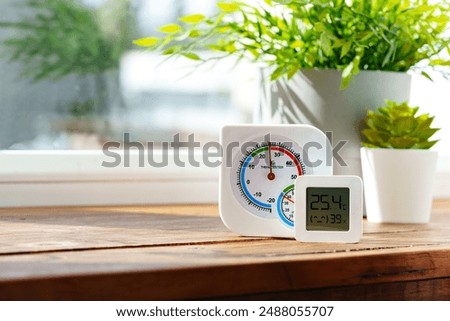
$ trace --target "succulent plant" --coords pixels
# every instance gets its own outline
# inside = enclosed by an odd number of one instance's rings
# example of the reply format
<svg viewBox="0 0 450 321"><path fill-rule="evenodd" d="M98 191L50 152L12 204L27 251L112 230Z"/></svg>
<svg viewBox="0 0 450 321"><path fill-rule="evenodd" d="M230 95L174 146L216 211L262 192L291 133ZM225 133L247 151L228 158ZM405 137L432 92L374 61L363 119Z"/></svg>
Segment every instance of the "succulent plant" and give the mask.
<svg viewBox="0 0 450 321"><path fill-rule="evenodd" d="M410 107L406 102L398 103L387 100L385 106L381 107L374 111L369 110L365 120L366 128L362 131L365 141L361 144L365 147L374 148L409 149L428 149L437 143L438 140L429 140L439 129L430 127L434 119L428 114L424 114L416 116L419 107Z"/></svg>

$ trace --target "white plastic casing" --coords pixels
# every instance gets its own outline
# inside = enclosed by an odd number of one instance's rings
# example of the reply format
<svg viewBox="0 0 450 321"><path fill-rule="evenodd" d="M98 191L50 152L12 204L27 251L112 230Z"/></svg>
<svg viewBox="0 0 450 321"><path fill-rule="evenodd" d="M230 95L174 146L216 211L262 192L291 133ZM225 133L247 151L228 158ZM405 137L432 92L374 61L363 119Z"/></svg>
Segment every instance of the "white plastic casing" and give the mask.
<svg viewBox="0 0 450 321"><path fill-rule="evenodd" d="M341 176L302 176L297 179L295 185L295 227L295 239L301 242L328 242L351 243L358 243L362 236L363 204L363 187L361 178L357 176ZM338 188L350 188L349 201L350 205L349 212L349 231L309 231L306 229L307 187L329 188L333 187Z"/></svg>
<svg viewBox="0 0 450 321"><path fill-rule="evenodd" d="M240 235L247 236L284 237L294 238L294 228L285 225L280 219L269 219L256 216L245 209L238 201L232 189L231 175L237 171L234 165L226 166L234 163L235 157L244 158L241 147L244 143L255 141L255 138L267 136L267 134L285 137L296 143L302 148L309 143L314 147L308 148L308 157L314 165L309 167L305 164L307 173L311 175L332 175L333 170L332 165L332 155L328 155L327 161L327 153L331 153L331 146L325 134L315 127L308 125L232 125L223 127L221 133L221 145L223 149L223 155L219 183L219 205L220 215L223 222L231 231ZM239 143L239 148L233 148L231 153L227 153L227 145Z"/></svg>

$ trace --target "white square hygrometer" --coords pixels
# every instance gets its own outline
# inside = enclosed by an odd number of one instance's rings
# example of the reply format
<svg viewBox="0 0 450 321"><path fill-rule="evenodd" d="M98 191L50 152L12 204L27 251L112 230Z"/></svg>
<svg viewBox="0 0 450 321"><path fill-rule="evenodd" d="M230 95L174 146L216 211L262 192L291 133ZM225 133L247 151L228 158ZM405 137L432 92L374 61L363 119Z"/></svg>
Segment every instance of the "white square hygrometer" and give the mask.
<svg viewBox="0 0 450 321"><path fill-rule="evenodd" d="M294 233L295 195L294 184L297 177L312 175L332 175L332 160L330 155L327 160L327 152L331 151L327 137L323 132L313 126L305 125L236 125L222 127L221 142L224 154L221 165L219 202L220 214L225 225L232 231L240 235L253 236L294 237Z"/></svg>

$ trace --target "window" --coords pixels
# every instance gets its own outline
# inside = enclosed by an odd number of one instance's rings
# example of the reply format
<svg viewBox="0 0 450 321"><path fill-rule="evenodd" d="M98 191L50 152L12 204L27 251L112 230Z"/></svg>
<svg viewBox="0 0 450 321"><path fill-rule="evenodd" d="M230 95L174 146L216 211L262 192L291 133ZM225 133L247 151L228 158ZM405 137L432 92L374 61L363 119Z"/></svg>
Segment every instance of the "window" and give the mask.
<svg viewBox="0 0 450 321"><path fill-rule="evenodd" d="M0 69L3 75L0 96L3 116L0 122L0 149L26 150L33 149L99 149L105 141L122 141L124 132L131 132L131 139L141 141L168 141L179 131L183 136L194 132L200 141L217 140L220 126L225 123L249 122L252 118L252 111L257 101L257 73L249 66L233 67L233 61L214 67L204 67L192 74L194 67L192 62L175 59L163 64L163 57L134 48L131 44L132 39L157 32L159 26L177 19L179 15L195 12L212 13L215 9L215 0L184 1L172 0L161 1L149 0L83 0L77 6L76 1L56 0L44 1L45 6L32 7L33 0L21 0L19 7L16 1L4 1L0 4L1 20L23 22L30 17L33 24L39 24L40 29L28 30L25 36L17 24L15 28L0 28L0 38L5 39L23 39L21 43L3 48L3 56L10 55L13 51L21 50L20 58L12 63L3 58L0 62ZM35 16L42 13L52 17L38 23ZM43 48L42 43L47 43L52 53ZM24 37L37 39L30 41Z"/></svg>
<svg viewBox="0 0 450 321"><path fill-rule="evenodd" d="M0 74L0 175L0 189L14 194L8 201L7 206L22 205L114 204L114 200L120 203L170 202L175 201L161 191L168 191L177 184L185 191L195 185L199 192L197 198L188 193L176 201L214 201L216 196L217 168L193 169L187 172L170 166L164 169L151 168L126 170L122 169L109 170L101 167L102 157L101 147L108 141L124 142L124 133L130 133L130 139L144 144L149 141L157 143L172 141L175 133L185 138L193 132L200 143L217 140L220 126L228 123L251 122L258 102L259 88L257 67L251 64L240 63L237 67L232 59L217 65L202 66L194 71L191 61L172 59L167 62L158 54L134 48L131 44L132 39L154 34L159 26L176 20L179 16L196 12L211 14L216 10L216 0L47 0L5 0L0 2ZM450 129L445 122L449 117L449 82L441 79L433 83L416 76L413 100L436 115L436 124L443 128L440 134L441 142L437 147L441 152L439 167L440 173L450 173ZM437 196L450 196L450 174L438 175ZM63 188L67 195L56 201L52 196ZM93 190L98 192L98 200L88 200ZM116 194L125 193L128 201L117 199ZM39 191L39 196L29 197L30 191ZM37 15L43 13L46 19L36 20ZM133 192L123 192L125 185ZM137 155L132 155L133 161L137 163Z"/></svg>

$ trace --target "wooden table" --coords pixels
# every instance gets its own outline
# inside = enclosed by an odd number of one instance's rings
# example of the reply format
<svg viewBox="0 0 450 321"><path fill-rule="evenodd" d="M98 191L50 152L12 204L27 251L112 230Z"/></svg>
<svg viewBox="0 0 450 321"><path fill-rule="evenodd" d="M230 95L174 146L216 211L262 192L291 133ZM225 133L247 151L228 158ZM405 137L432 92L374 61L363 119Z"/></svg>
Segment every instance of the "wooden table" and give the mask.
<svg viewBox="0 0 450 321"><path fill-rule="evenodd" d="M189 206L13 209L0 209L0 299L109 300L223 299L344 300L356 300L450 299L450 201L437 201L434 206L431 223L426 225L374 224L364 223L364 237L360 244L302 244L293 240L236 236L222 225L215 205Z"/></svg>

